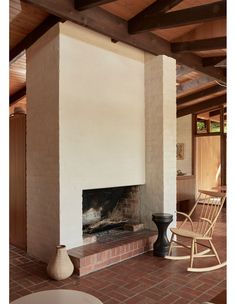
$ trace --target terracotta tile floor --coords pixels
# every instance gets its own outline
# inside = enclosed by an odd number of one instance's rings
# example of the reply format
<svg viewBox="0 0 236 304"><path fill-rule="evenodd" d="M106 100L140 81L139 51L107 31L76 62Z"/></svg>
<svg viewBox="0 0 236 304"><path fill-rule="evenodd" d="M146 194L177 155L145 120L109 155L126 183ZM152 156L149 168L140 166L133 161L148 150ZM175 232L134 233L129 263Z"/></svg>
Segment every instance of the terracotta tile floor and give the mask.
<svg viewBox="0 0 236 304"><path fill-rule="evenodd" d="M226 289L226 268L206 273L190 273L186 271L188 261L172 261L161 258L155 257L149 252L85 276L80 278L76 275L62 281L54 281L49 279L46 274L46 265L29 256L23 251L11 246L10 251L10 299L11 301L27 294L43 290L62 288L78 290L87 292L97 297L105 304L116 304L120 303L133 304L182 304L186 303L199 304L205 301L209 301L222 291ZM226 236L225 213L224 211L216 227L214 242L220 256L224 261L226 254Z"/></svg>

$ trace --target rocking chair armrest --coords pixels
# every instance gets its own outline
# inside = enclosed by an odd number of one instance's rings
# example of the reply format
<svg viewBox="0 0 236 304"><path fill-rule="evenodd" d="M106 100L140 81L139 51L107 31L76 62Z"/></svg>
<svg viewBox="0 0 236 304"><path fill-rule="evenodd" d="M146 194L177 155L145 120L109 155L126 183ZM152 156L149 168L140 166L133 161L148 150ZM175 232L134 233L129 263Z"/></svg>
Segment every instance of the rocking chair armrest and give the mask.
<svg viewBox="0 0 236 304"><path fill-rule="evenodd" d="M175 212L178 214L180 214L186 217L186 221L188 219L190 221L192 230L193 232L193 223L189 215L185 213L177 211ZM185 222L184 222L179 226L181 227Z"/></svg>
<svg viewBox="0 0 236 304"><path fill-rule="evenodd" d="M211 226L213 224L212 221L209 220L209 219L202 217L199 218L204 221L205 221ZM207 230L208 233L209 229L213 231L212 229L214 228L210 227L212 228L208 227L210 228Z"/></svg>

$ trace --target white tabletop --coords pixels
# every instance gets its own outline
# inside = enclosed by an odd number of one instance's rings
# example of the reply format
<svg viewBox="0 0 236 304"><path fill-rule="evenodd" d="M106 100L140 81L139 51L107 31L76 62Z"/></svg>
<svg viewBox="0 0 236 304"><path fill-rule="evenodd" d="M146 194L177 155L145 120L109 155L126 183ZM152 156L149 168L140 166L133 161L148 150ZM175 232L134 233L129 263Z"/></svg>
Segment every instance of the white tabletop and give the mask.
<svg viewBox="0 0 236 304"><path fill-rule="evenodd" d="M13 304L64 304L102 304L102 302L98 299L91 295L84 292L77 291L73 290L59 289L55 289L57 290L52 290L44 291L33 293L17 299L14 301L10 303Z"/></svg>

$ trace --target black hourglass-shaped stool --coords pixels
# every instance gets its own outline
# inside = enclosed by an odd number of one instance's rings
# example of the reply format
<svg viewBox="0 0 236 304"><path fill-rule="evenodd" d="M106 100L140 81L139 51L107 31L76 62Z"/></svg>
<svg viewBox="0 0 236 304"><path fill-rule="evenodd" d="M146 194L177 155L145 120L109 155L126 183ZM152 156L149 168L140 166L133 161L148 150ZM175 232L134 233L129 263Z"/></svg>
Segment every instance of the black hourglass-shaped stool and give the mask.
<svg viewBox="0 0 236 304"><path fill-rule="evenodd" d="M163 257L167 255L168 254L169 246L169 241L167 237L167 229L169 225L173 220L173 215L166 213L156 213L152 214L152 219L155 224L156 224L158 231L158 237L156 241L153 245L153 254L156 256Z"/></svg>

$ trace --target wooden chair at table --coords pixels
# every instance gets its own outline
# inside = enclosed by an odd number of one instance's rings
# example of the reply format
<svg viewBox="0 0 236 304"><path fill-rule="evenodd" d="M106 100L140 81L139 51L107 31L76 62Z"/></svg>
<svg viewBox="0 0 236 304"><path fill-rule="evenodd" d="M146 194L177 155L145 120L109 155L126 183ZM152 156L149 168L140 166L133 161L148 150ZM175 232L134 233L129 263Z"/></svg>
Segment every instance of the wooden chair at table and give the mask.
<svg viewBox="0 0 236 304"><path fill-rule="evenodd" d="M164 258L175 260L190 259L190 265L187 269L188 271L197 272L204 272L218 269L226 265L226 262L221 262L218 254L213 244L212 240L215 226L226 198L226 193L211 191L199 190L199 195L192 209L188 214L181 212L176 212L183 215L186 219L181 224L179 228L172 228L170 229L172 233L168 255ZM199 268L199 267L193 268L194 258L202 258L204 257L208 258L211 257L215 257L217 261L217 264L213 266ZM182 248L186 248L190 249L190 255L184 256L173 256L172 252L175 247ZM178 240L182 238L187 241L191 241L189 246ZM207 248L207 249L202 251L198 251L198 244ZM212 254L208 254L211 250Z"/></svg>

